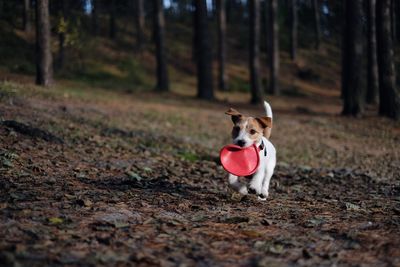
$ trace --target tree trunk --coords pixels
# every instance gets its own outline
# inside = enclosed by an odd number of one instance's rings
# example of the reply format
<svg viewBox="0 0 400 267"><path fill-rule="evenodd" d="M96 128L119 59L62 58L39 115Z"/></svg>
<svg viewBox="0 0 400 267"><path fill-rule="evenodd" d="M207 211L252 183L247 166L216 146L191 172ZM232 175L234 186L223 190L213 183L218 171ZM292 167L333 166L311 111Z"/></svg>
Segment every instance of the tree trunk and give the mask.
<svg viewBox="0 0 400 267"><path fill-rule="evenodd" d="M58 69L62 69L64 67L65 51L65 38L67 23L65 4L64 0L58 0L57 4L58 4L57 8L58 18L58 23L59 23L57 27L58 33L58 56L57 65Z"/></svg>
<svg viewBox="0 0 400 267"><path fill-rule="evenodd" d="M377 55L376 32L376 0L366 0L367 14L367 59L367 90L366 99L367 103L372 104L377 103L377 96L379 84L378 83L378 74Z"/></svg>
<svg viewBox="0 0 400 267"><path fill-rule="evenodd" d="M314 21L315 39L315 49L319 51L321 39L320 17L319 10L318 0L312 0L312 3L314 15Z"/></svg>
<svg viewBox="0 0 400 267"><path fill-rule="evenodd" d="M117 32L116 25L116 0L110 0L109 21L109 36L111 39L115 39L116 37L116 30Z"/></svg>
<svg viewBox="0 0 400 267"><path fill-rule="evenodd" d="M30 10L30 0L24 0L23 20L23 30L27 32L31 30Z"/></svg>
<svg viewBox="0 0 400 267"><path fill-rule="evenodd" d="M93 7L92 10L92 31L94 35L98 35L99 31L98 21L99 5L99 0L92 0Z"/></svg>
<svg viewBox="0 0 400 267"><path fill-rule="evenodd" d="M51 85L53 81L52 56L51 52L50 35L50 28L49 5L49 0L36 0L36 49L37 63L36 84L40 85L47 86Z"/></svg>
<svg viewBox="0 0 400 267"><path fill-rule="evenodd" d="M215 4L217 4L218 20L218 52L219 72L218 77L219 85L219 89L225 91L227 90L227 77L225 72L226 56L226 25L225 0L220 0Z"/></svg>
<svg viewBox="0 0 400 267"><path fill-rule="evenodd" d="M0 20L3 20L4 18L4 13L5 11L4 8L5 10L4 5L4 0L0 0Z"/></svg>
<svg viewBox="0 0 400 267"><path fill-rule="evenodd" d="M270 72L269 83L269 92L276 95L280 93L278 82L279 76L279 40L279 26L277 16L278 0L270 0L268 5L269 15L268 13L269 21L268 25L269 27L269 36L268 40L269 42L268 46L269 50L269 68Z"/></svg>
<svg viewBox="0 0 400 267"><path fill-rule="evenodd" d="M193 30L194 28L192 39L192 61L195 62L196 62L197 45L197 40L196 31L197 33L196 26L196 1L198 0L192 0L192 4L193 12L192 16L193 20Z"/></svg>
<svg viewBox="0 0 400 267"><path fill-rule="evenodd" d="M136 4L136 30L137 46L138 50L141 50L143 46L144 38L144 26L145 22L144 15L144 11L143 0L134 0Z"/></svg>
<svg viewBox="0 0 400 267"><path fill-rule="evenodd" d="M297 0L291 0L290 7L290 27L291 31L290 38L290 53L292 61L296 60L297 53L298 35L298 21L297 4Z"/></svg>
<svg viewBox="0 0 400 267"><path fill-rule="evenodd" d="M390 10L391 28L391 32L392 40L393 44L395 44L397 40L396 39L396 33L397 29L396 24L397 20L396 7L397 5L395 0L391 0L390 6L391 4Z"/></svg>
<svg viewBox="0 0 400 267"><path fill-rule="evenodd" d="M66 18L65 5L64 0L58 0L58 14L59 20L58 31L59 43L58 64L58 69L62 69L64 65L65 53L65 45L66 25Z"/></svg>
<svg viewBox="0 0 400 267"><path fill-rule="evenodd" d="M65 53L65 33L60 33L59 36L59 53L58 68L61 69L62 69L64 65Z"/></svg>
<svg viewBox="0 0 400 267"><path fill-rule="evenodd" d="M395 72L393 58L393 48L391 32L390 11L390 0L378 0L376 8L377 46L378 50L377 50L379 78L379 93L380 99L379 112L381 115L396 119L400 119L400 95L399 88L396 88L396 83Z"/></svg>
<svg viewBox="0 0 400 267"><path fill-rule="evenodd" d="M344 105L342 113L344 115L358 116L362 111L363 107L363 101L364 97L361 79L362 79L362 69L359 67L362 66L362 14L361 12L363 0L354 0L350 1L345 1L345 23L343 35L343 51L342 74L342 87Z"/></svg>
<svg viewBox="0 0 400 267"><path fill-rule="evenodd" d="M262 102L262 92L260 78L260 0L249 0L249 41L250 39L249 48L249 67L250 71L251 91L251 103L255 104Z"/></svg>
<svg viewBox="0 0 400 267"><path fill-rule="evenodd" d="M231 23L232 6L232 2L229 0L227 1L226 2L226 19L227 23Z"/></svg>
<svg viewBox="0 0 400 267"><path fill-rule="evenodd" d="M155 15L154 13L155 20L154 24L155 28L154 30L156 47L157 72L157 82L156 89L159 91L169 91L169 83L167 67L166 61L165 42L165 28L164 30L165 24L164 13L163 0L154 0Z"/></svg>
<svg viewBox="0 0 400 267"><path fill-rule="evenodd" d="M195 0L195 22L196 50L197 72L197 89L198 87L197 95L199 98L206 99L212 99L214 98L212 74L212 54L208 26L207 11L206 0Z"/></svg>

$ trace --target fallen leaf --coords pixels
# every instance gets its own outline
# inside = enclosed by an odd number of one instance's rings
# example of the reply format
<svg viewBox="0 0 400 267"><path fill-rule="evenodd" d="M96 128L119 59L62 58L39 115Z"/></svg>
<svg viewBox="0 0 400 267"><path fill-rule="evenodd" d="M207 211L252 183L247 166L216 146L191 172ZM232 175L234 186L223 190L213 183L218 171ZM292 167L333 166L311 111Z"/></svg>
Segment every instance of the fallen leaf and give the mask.
<svg viewBox="0 0 400 267"><path fill-rule="evenodd" d="M350 211L357 211L361 210L361 206L348 202L346 202L345 205L346 209Z"/></svg>
<svg viewBox="0 0 400 267"><path fill-rule="evenodd" d="M56 224L54 225L58 224L61 224L65 221L61 218L57 217L52 217L47 220L52 224Z"/></svg>
<svg viewBox="0 0 400 267"><path fill-rule="evenodd" d="M133 179L139 182L142 180L142 177L136 173L132 171L127 171L126 174L127 174L129 178Z"/></svg>
<svg viewBox="0 0 400 267"><path fill-rule="evenodd" d="M231 224L236 224L245 222L249 222L249 218L248 217L244 217L237 216L233 217L229 217L222 220L221 221L221 222Z"/></svg>

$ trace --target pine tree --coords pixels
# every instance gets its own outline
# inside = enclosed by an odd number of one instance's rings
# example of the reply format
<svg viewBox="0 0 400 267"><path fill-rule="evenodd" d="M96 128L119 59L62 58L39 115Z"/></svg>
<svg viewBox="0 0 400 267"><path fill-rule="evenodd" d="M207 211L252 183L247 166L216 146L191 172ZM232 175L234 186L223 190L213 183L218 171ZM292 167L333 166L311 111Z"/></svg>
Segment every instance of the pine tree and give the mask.
<svg viewBox="0 0 400 267"><path fill-rule="evenodd" d="M366 13L367 21L367 90L366 99L367 103L372 104L377 102L378 84L378 74L377 55L376 32L376 0L366 0L367 14Z"/></svg>
<svg viewBox="0 0 400 267"><path fill-rule="evenodd" d="M218 56L219 68L218 79L219 89L224 91L227 90L227 76L225 71L226 59L226 17L225 4L226 4L225 0L220 0L216 2L217 6L218 20Z"/></svg>
<svg viewBox="0 0 400 267"><path fill-rule="evenodd" d="M165 42L165 24L164 13L163 0L154 0L154 6L155 10L154 19L155 17L154 28L155 26L154 32L155 36L154 37L156 45L157 74L157 82L156 89L159 91L169 91L169 83L167 67L166 59Z"/></svg>
<svg viewBox="0 0 400 267"><path fill-rule="evenodd" d="M249 67L250 71L251 91L252 97L250 102L254 104L262 101L262 94L260 78L260 0L249 0L248 5L249 3L249 41L250 39L249 48Z"/></svg>
<svg viewBox="0 0 400 267"><path fill-rule="evenodd" d="M36 84L46 86L50 86L53 82L53 72L52 59L50 39L51 39L50 32L49 2L49 0L36 0L36 49L37 59Z"/></svg>
<svg viewBox="0 0 400 267"><path fill-rule="evenodd" d="M379 95L380 99L379 110L379 114L395 119L400 119L400 95L399 88L396 88L395 81L396 81L393 58L393 48L391 32L390 11L390 0L379 0L376 7L377 35L377 46L379 81Z"/></svg>
<svg viewBox="0 0 400 267"><path fill-rule="evenodd" d="M280 93L278 82L279 76L279 68L280 64L279 59L279 26L277 17L278 11L278 0L270 0L268 6L268 13L267 15L269 19L269 24L268 22L269 29L268 42L269 42L268 46L269 66L270 73L269 78L269 92L276 95Z"/></svg>
<svg viewBox="0 0 400 267"><path fill-rule="evenodd" d="M207 9L206 0L195 0L195 37L196 43L195 47L196 51L197 71L197 97L204 99L213 99L214 97L212 74L212 55L209 32L208 28Z"/></svg>
<svg viewBox="0 0 400 267"><path fill-rule="evenodd" d="M362 71L361 73L363 43L362 42L362 16L361 12L362 6L362 0L353 0L351 1L345 1L345 22L343 36L343 50L342 73L342 91L344 104L342 114L356 116L362 112L364 99L363 89L361 81L362 77Z"/></svg>

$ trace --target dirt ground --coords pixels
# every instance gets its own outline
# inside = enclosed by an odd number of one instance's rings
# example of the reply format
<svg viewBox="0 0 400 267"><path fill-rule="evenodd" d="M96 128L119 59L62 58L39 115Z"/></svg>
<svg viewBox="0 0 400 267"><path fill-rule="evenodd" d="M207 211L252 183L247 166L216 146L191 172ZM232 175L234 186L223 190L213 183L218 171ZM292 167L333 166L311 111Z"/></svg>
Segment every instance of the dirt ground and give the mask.
<svg viewBox="0 0 400 267"><path fill-rule="evenodd" d="M274 127L271 140L277 148L278 162L268 200L263 203L251 195L244 197L235 194L228 188L226 174L218 163L218 150L229 141L231 122L223 112L231 106L247 114L262 114L262 108L245 105L246 98L241 95L226 97L231 103L224 101L209 103L178 95L128 94L98 90L41 89L12 83L1 83L0 95L0 266L7 266L305 266L400 266L400 124L374 116L375 108L369 106L364 118L344 118L337 115L340 111L340 102L337 98L268 97L274 111Z"/></svg>

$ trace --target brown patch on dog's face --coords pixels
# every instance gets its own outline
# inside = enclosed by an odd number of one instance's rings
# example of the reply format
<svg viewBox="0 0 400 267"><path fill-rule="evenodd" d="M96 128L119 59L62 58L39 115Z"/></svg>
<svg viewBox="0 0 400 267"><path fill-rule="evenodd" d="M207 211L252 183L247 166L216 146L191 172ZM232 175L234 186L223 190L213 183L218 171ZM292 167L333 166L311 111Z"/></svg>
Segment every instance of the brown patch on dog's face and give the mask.
<svg viewBox="0 0 400 267"><path fill-rule="evenodd" d="M261 125L263 128L272 128L272 118L268 117L256 117L258 118L255 118Z"/></svg>
<svg viewBox="0 0 400 267"><path fill-rule="evenodd" d="M272 118L268 117L259 117L255 119L260 123L260 124L263 128L263 135L268 139L270 138L272 126Z"/></svg>
<svg viewBox="0 0 400 267"><path fill-rule="evenodd" d="M233 123L235 124L239 122L244 117L241 113L236 110L232 108L229 109L229 110L225 112L225 114L230 115Z"/></svg>
<svg viewBox="0 0 400 267"><path fill-rule="evenodd" d="M251 117L247 117L243 115L235 109L230 108L225 114L230 115L234 125L232 129L232 138L234 143L243 147L247 147L259 142L263 135L265 137L265 130L272 128L272 122L271 118L267 117L259 117L255 118Z"/></svg>
<svg viewBox="0 0 400 267"><path fill-rule="evenodd" d="M245 147L250 146L255 143L256 143L262 138L263 134L263 129L261 125L255 118L242 116L234 125L232 129L232 138L235 144Z"/></svg>
<svg viewBox="0 0 400 267"><path fill-rule="evenodd" d="M248 120L246 131L250 139L254 141L255 142L257 142L262 138L263 134L263 127L259 121L255 118L250 117L246 120Z"/></svg>
<svg viewBox="0 0 400 267"><path fill-rule="evenodd" d="M246 125L246 122L248 118L242 115L238 116L240 117L233 117L232 115L232 120L234 123L234 125L232 129L232 137L233 139L237 138L243 129L245 129Z"/></svg>

